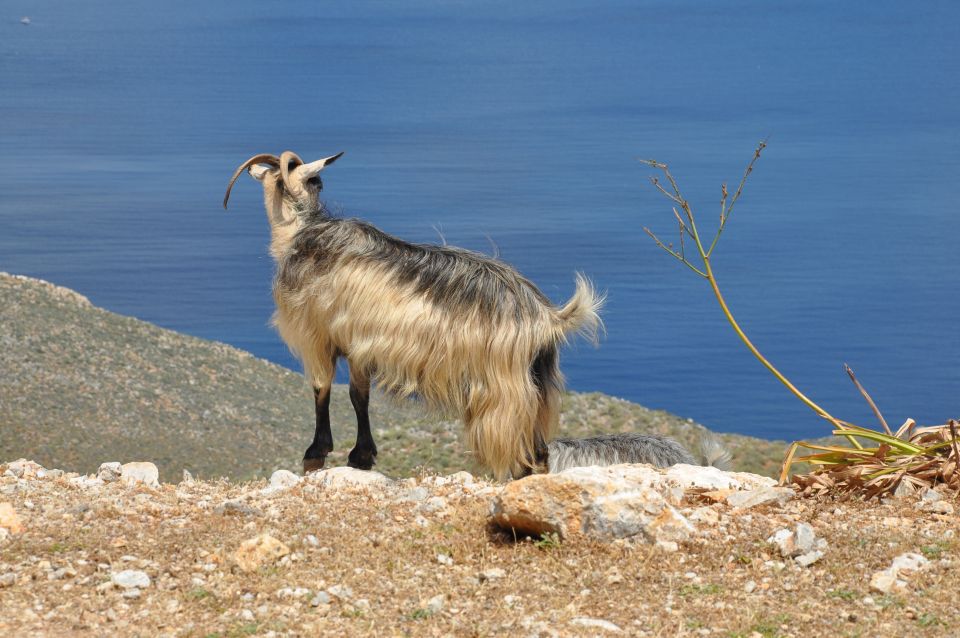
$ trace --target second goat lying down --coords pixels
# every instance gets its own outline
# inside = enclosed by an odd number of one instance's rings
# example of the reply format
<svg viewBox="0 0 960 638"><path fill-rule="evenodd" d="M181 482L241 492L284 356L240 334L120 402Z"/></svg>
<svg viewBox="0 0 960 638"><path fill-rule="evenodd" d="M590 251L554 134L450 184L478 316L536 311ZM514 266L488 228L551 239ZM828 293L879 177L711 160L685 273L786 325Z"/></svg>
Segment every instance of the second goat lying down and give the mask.
<svg viewBox="0 0 960 638"><path fill-rule="evenodd" d="M643 463L662 468L677 464L708 465L724 470L730 469L730 455L713 437L705 436L701 441L701 458L697 459L677 441L665 436L633 434L612 434L579 439L559 438L548 443L548 467L550 473L557 473L575 467L614 465L624 463Z"/></svg>
<svg viewBox="0 0 960 638"><path fill-rule="evenodd" d="M272 233L270 252L278 264L273 289L277 309L273 320L285 342L303 362L306 376L315 390L316 434L304 457L304 472L322 468L333 445L329 419L329 393L338 357L346 357L350 367L350 397L357 415L359 435L347 461L351 467L370 469L378 453L370 429L367 407L371 380L395 396L419 396L432 408L464 419L468 441L479 462L489 467L500 479L546 469L547 443L558 420L563 379L558 367L558 347L576 330L594 339L600 322L597 312L602 302L587 280L578 274L574 296L562 307L555 307L536 286L508 265L484 255L452 247L411 244L391 236L363 221L332 217L319 200L321 170L341 156L337 155L306 164L289 150L279 157L265 154L250 158L235 171L224 199L225 208L233 184L245 169L263 185L265 203Z"/></svg>

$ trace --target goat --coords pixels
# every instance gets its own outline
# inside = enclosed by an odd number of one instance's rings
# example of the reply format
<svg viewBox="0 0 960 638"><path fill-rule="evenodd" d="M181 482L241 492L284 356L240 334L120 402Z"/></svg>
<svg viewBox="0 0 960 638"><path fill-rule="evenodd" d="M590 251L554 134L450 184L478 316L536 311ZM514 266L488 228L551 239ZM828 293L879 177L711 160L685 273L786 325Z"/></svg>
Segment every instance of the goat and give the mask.
<svg viewBox="0 0 960 638"><path fill-rule="evenodd" d="M301 361L315 395L316 423L314 438L303 458L304 473L322 468L333 447L329 418L330 388L338 358L345 357L349 365L350 397L359 423L356 444L347 457L349 466L369 470L378 456L367 413L371 381L395 397L419 396L430 409L462 418L475 457L499 478L522 476L546 467L547 443L558 421L563 378L558 366L558 347L575 331L596 342L602 298L579 272L573 297L563 307L555 307L535 285L502 261L460 248L406 243L363 221L332 217L318 198L323 186L318 173L343 153L306 164L290 150L279 156L258 154L245 161L233 174L223 201L226 208L232 186L244 170L261 183L272 235L270 251L277 265L273 288L276 310L273 321L284 341Z"/></svg>
<svg viewBox="0 0 960 638"><path fill-rule="evenodd" d="M614 465L624 463L643 463L662 468L677 464L708 465L724 470L730 470L730 454L714 437L704 436L701 440L701 457L698 462L689 451L676 441L667 436L628 434L602 435L580 439L560 438L550 441L548 445L548 472L557 473L573 467Z"/></svg>

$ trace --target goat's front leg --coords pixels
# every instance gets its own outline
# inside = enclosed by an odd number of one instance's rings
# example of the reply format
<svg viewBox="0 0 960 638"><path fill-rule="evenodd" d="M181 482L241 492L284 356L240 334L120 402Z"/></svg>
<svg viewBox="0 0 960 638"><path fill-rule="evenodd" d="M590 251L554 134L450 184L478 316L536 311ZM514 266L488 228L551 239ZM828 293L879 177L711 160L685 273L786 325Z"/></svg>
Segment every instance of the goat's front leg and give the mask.
<svg viewBox="0 0 960 638"><path fill-rule="evenodd" d="M326 456L333 450L333 442L329 414L330 392L331 388L329 384L324 387L314 387L314 393L316 416L315 436L312 443L306 451L303 460L303 468L304 474L322 469L325 463Z"/></svg>
<svg viewBox="0 0 960 638"><path fill-rule="evenodd" d="M322 469L327 456L333 449L333 439L331 430L329 410L331 387L334 377L337 357L335 353L321 351L320 356L305 360L305 371L313 384L316 416L315 432L313 441L304 454L303 463L304 474Z"/></svg>
<svg viewBox="0 0 960 638"><path fill-rule="evenodd" d="M369 375L356 369L351 363L350 368L350 386L349 390L350 398L357 416L357 437L356 444L349 454L348 461L348 466L368 471L374 465L377 454L377 449L371 432L368 411L370 386Z"/></svg>

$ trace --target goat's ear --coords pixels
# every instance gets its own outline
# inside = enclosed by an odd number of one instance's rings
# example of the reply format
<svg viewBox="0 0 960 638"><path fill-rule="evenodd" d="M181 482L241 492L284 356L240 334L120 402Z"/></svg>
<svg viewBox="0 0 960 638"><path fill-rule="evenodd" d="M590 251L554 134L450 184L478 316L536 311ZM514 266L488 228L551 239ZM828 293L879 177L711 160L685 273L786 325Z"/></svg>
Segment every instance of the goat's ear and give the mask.
<svg viewBox="0 0 960 638"><path fill-rule="evenodd" d="M322 166L324 167L328 166L333 163L341 157L345 152L341 152L337 154L320 160L323 162Z"/></svg>
<svg viewBox="0 0 960 638"><path fill-rule="evenodd" d="M308 179L316 176L322 170L334 162L342 156L344 152L342 152L335 155L317 160L301 166L297 168L298 173L302 179Z"/></svg>
<svg viewBox="0 0 960 638"><path fill-rule="evenodd" d="M266 175L270 169L262 165L254 164L249 167L248 171L251 176L258 181L262 182Z"/></svg>

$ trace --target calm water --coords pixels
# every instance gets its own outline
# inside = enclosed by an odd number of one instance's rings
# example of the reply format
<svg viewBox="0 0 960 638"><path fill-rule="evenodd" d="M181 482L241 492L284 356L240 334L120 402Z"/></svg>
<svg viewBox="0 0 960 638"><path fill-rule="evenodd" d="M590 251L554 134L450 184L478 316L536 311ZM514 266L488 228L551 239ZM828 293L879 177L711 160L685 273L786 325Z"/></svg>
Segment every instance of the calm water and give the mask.
<svg viewBox="0 0 960 638"><path fill-rule="evenodd" d="M823 434L827 430L754 361L724 322L706 284L653 246L641 226L672 236L672 214L634 158L651 157L670 162L705 225L716 223L720 182L737 180L758 139L771 141L715 254L714 264L731 306L759 347L803 389L839 417L870 422L869 413L841 371L843 361L852 364L892 421L912 416L929 423L960 415L960 262L956 253L960 218L960 4L848 3L555 2L548 4L437 2L272 3L247 1L91 3L10 1L0 11L0 270L38 276L79 290L101 306L195 335L228 342L285 365L295 365L267 323L271 311L268 231L255 182L241 181L227 214L219 206L229 174L248 155L292 148L309 160L345 149L347 155L325 175L327 201L412 241L445 241L502 255L561 302L572 292L573 270L582 270L608 291L607 336L598 350L582 344L567 350L563 364L573 389L602 391L697 419L714 429L785 438Z"/></svg>

